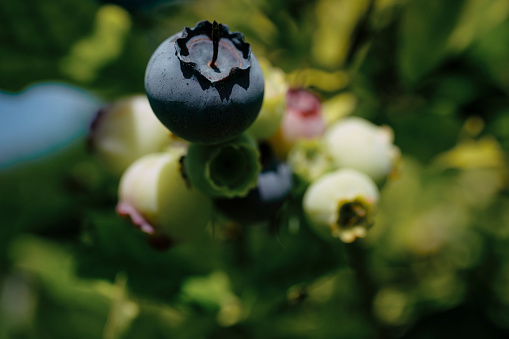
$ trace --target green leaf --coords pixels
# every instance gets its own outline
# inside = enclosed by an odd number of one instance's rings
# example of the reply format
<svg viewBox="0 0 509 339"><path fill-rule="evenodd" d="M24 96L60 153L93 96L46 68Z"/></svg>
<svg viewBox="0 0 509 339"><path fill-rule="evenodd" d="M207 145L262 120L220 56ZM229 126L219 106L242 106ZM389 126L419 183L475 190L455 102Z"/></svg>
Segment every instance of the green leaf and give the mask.
<svg viewBox="0 0 509 339"><path fill-rule="evenodd" d="M470 54L472 58L489 77L503 89L508 93L509 85L509 64L507 61L509 57L509 44L500 42L505 41L509 41L509 21L507 21L485 36L472 50Z"/></svg>
<svg viewBox="0 0 509 339"><path fill-rule="evenodd" d="M453 31L466 1L458 0L445 1L441 0L414 0L409 3L402 18L400 30L401 43L398 56L400 72L403 78L409 82L415 84L442 62L448 54L447 45L449 36Z"/></svg>
<svg viewBox="0 0 509 339"><path fill-rule="evenodd" d="M13 91L18 91L30 83L46 79L65 79L59 69L60 58L66 55L75 42L88 35L92 27L94 15L98 5L92 1L67 0L34 0L27 3L15 1L1 1L0 6L0 20L2 24L0 30L1 47L0 52L1 57L0 68L0 88Z"/></svg>

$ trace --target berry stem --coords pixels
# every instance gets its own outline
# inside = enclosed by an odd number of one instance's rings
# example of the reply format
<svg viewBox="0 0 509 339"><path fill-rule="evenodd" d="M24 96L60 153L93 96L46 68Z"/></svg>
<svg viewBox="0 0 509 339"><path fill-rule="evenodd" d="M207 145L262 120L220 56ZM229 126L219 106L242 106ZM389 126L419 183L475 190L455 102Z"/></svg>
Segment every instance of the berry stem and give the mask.
<svg viewBox="0 0 509 339"><path fill-rule="evenodd" d="M366 250L358 241L351 243L345 243L345 249L349 266L354 272L360 298L362 311L366 319L371 325L374 331L374 338L381 339L389 338L389 329L381 325L373 312L373 303L378 291L378 287L373 278L369 269Z"/></svg>
<svg viewBox="0 0 509 339"><path fill-rule="evenodd" d="M212 25L212 31L213 51L213 57L209 66L213 68L216 67L216 62L218 55L218 51L220 36L219 25L215 19Z"/></svg>

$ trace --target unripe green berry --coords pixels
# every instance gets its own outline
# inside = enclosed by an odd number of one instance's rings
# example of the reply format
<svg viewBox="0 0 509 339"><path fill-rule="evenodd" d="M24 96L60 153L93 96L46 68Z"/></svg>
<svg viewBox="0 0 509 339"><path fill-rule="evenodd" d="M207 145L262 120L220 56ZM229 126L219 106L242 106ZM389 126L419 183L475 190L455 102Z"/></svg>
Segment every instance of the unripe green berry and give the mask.
<svg viewBox="0 0 509 339"><path fill-rule="evenodd" d="M146 233L153 235L161 234L170 238L172 242L181 242L191 239L203 230L210 219L212 208L212 202L197 189L189 185L183 175L181 159L184 153L184 149L174 149L168 152L147 155L139 159L130 166L122 176L119 187L119 203L117 207L117 213L130 216L134 224Z"/></svg>
<svg viewBox="0 0 509 339"><path fill-rule="evenodd" d="M309 184L324 174L333 170L333 166L332 159L329 154L325 152L323 142L319 139L304 139L298 141L289 152L287 160L295 175L297 175L304 183Z"/></svg>
<svg viewBox="0 0 509 339"><path fill-rule="evenodd" d="M197 144L191 144L185 161L185 170L192 184L210 197L223 197L228 198L245 196L252 189L256 187L257 183L257 176L261 169L261 165L259 161L259 152L253 138L246 134L243 134L230 141L220 144L215 145Z"/></svg>
<svg viewBox="0 0 509 339"><path fill-rule="evenodd" d="M94 153L109 170L119 175L135 160L144 155L160 151L171 142L170 133L154 115L146 96L136 95L119 100L101 109L92 124L89 139L89 143Z"/></svg>
<svg viewBox="0 0 509 339"><path fill-rule="evenodd" d="M285 97L288 89L288 85L286 81L284 72L277 68L271 66L265 59L259 60L265 79L265 92L263 102L260 113L252 125L248 128L247 133L259 140L267 139L276 133L281 124L282 119L285 111Z"/></svg>

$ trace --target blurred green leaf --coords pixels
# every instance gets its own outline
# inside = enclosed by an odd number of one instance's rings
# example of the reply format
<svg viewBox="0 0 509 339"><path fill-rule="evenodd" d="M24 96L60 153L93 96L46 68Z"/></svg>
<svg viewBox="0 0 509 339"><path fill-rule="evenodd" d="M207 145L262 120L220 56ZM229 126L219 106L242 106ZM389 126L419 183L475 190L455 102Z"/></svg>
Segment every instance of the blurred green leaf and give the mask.
<svg viewBox="0 0 509 339"><path fill-rule="evenodd" d="M398 58L400 71L403 78L410 83L415 84L442 62L449 52L447 48L448 39L458 21L467 0L453 0L449 1L433 0L413 0L409 2L401 19L400 33L401 38L398 53Z"/></svg>
<svg viewBox="0 0 509 339"><path fill-rule="evenodd" d="M144 91L144 72L148 59L157 46L169 36L203 19L217 20L243 33L256 55L292 75L301 75L291 84L312 87L322 97L327 117L334 120L348 114L370 118L374 123L390 125L403 155L400 178L383 185L376 224L363 242L369 264L369 275L380 288L374 291L373 317L388 338L469 337L508 337L509 327L509 225L507 154L509 147L508 89L509 85L509 2L505 0L377 0L363 27L362 45L351 66L343 64L345 48L352 45L352 27L358 26L367 2L316 0L210 0L176 1L140 10L127 0L124 8L94 0L31 0L27 2L0 1L0 89L16 92L36 81L59 80L83 87L106 101ZM344 245L326 243L314 235L306 223L297 193L280 219L278 232L265 225L227 227L219 217L199 238L161 253L150 247L144 234L114 213L119 179L110 177L91 154L86 153L83 140L46 157L0 172L0 338L17 338L303 338L371 338L377 330L364 315L362 282L348 265Z"/></svg>
<svg viewBox="0 0 509 339"><path fill-rule="evenodd" d="M473 59L488 75L494 81L507 93L509 92L509 66L507 62L509 55L509 45L501 42L509 39L509 21L505 21L504 23L496 28L488 34L484 35L482 40L475 46L471 52Z"/></svg>
<svg viewBox="0 0 509 339"><path fill-rule="evenodd" d="M0 20L2 24L0 59L0 88L11 91L18 91L28 84L38 81L49 79L54 80L67 78L60 71L60 59L67 54L76 41L87 35L91 30L97 5L93 1L32 0L27 3L22 3L14 1L3 1L0 5Z"/></svg>

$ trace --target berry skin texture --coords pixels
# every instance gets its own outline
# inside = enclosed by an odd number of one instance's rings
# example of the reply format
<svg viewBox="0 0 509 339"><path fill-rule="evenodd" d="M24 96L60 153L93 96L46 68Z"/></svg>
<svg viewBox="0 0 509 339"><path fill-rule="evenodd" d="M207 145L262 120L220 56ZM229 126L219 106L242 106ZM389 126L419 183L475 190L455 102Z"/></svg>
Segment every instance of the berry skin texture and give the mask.
<svg viewBox="0 0 509 339"><path fill-rule="evenodd" d="M194 143L215 144L227 141L240 134L248 128L256 118L262 105L264 92L264 77L258 61L251 51L249 44L245 43L241 33L231 33L226 25L219 24L218 29L214 31L214 25L206 21L201 21L193 29L186 27L183 32L175 34L159 45L148 62L145 75L145 87L147 96L154 112L164 125L177 136ZM212 67L210 63L213 58L213 39L216 31L220 35L216 65Z"/></svg>
<svg viewBox="0 0 509 339"><path fill-rule="evenodd" d="M324 175L310 185L304 195L303 202L303 209L310 225L317 234L326 239L339 238L342 242L352 243L356 238L363 238L373 223L373 218L379 198L379 193L376 184L366 175L358 171L350 169L342 169Z"/></svg>
<svg viewBox="0 0 509 339"><path fill-rule="evenodd" d="M155 152L162 151L171 141L171 134L154 115L146 97L141 95L136 95L116 101L100 110L92 123L88 141L95 156L112 172L120 176L129 165L141 156Z"/></svg>
<svg viewBox="0 0 509 339"><path fill-rule="evenodd" d="M142 231L150 235L152 239L157 239L161 236L167 237L172 244L188 241L204 230L210 218L212 210L212 202L197 189L189 185L182 175L180 159L184 153L184 149L176 149L163 153L156 153L144 156L132 164L122 176L119 187L119 202L117 206L117 212L121 215L129 216L134 224Z"/></svg>
<svg viewBox="0 0 509 339"><path fill-rule="evenodd" d="M377 126L366 120L358 117L349 117L341 120L336 123L329 128L323 138L327 151L331 156L336 168L350 168L358 170L368 175L377 182L383 181L391 172L394 168L400 157L400 153L399 148L393 145L393 131L387 126L381 127Z"/></svg>
<svg viewBox="0 0 509 339"><path fill-rule="evenodd" d="M191 183L209 197L224 197L228 198L244 196L257 185L257 176L261 169L261 165L259 161L259 152L253 138L246 134L242 134L234 139L218 145L207 145L192 143L189 147L187 155L185 159L185 171Z"/></svg>

